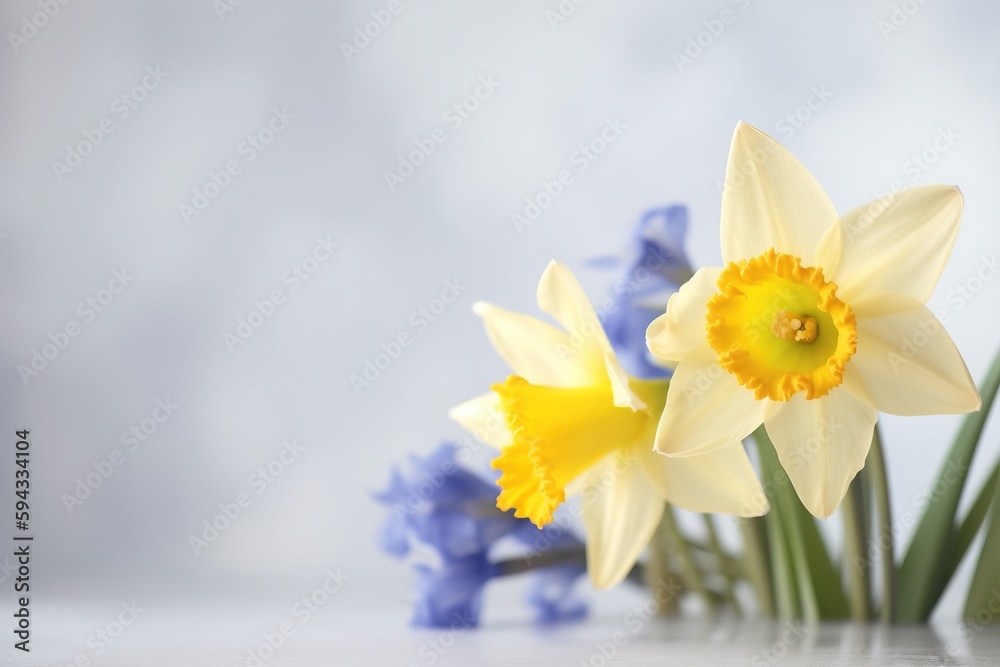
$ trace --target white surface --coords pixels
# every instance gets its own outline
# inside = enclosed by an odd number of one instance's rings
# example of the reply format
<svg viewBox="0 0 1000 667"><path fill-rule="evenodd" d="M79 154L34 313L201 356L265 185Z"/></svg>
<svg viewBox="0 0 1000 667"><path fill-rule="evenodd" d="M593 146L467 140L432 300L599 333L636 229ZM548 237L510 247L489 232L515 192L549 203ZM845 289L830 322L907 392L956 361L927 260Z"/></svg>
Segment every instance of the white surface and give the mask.
<svg viewBox="0 0 1000 667"><path fill-rule="evenodd" d="M159 667L194 665L233 666L250 664L250 650L266 658L262 665L575 665L753 665L909 665L927 667L942 665L995 665L1000 663L1000 633L996 629L977 633L956 628L899 627L887 631L875 625L829 624L811 627L799 623L655 618L647 621L637 614L601 615L585 622L552 628L537 628L521 622L494 623L475 630L422 630L399 628L400 617L370 610L327 609L304 625L295 624L295 631L273 655L264 648L264 635L273 635L288 616L259 608L163 608L140 620L102 655L63 638L38 649L27 659L15 655L5 665L65 665L84 654L97 665ZM46 611L43 621L52 628L94 626L92 609L63 607Z"/></svg>

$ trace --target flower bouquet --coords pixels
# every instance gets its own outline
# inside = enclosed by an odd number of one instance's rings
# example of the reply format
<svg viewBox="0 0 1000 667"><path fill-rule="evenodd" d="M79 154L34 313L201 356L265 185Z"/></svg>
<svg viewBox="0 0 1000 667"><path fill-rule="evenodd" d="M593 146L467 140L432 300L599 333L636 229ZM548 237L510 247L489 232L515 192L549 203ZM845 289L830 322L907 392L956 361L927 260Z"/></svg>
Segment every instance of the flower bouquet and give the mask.
<svg viewBox="0 0 1000 667"><path fill-rule="evenodd" d="M586 611L573 586L584 571L597 590L627 581L650 587L661 613L677 613L684 598L700 599L702 610L793 619L880 619L886 623L927 621L963 558L978 558L966 597L965 618L986 625L1000 610L1000 491L997 462L982 487L965 491L967 474L1000 380L1000 360L995 361L978 389L942 322L925 305L945 267L958 233L964 198L956 187L935 185L899 190L840 216L808 170L776 141L749 125L739 124L733 138L722 195L721 232L723 267L691 268L683 247L688 215L682 205L652 210L641 219L628 257L594 259L595 266L620 272L610 298L594 306L565 265L551 261L538 282L537 305L559 325L482 302L474 304L491 342L513 373L448 413L474 437L496 448L492 474L470 468L471 443L443 445L406 475L395 470L388 488L376 497L391 508L380 542L388 554L413 560L416 583L416 625L477 624L483 587L496 577L532 572L529 601L543 622L581 617ZM879 412L898 415L967 414L917 515L895 516L890 506L886 454L877 424ZM833 551L819 523L839 510L843 547ZM720 538L720 526L734 528L738 543ZM986 533L979 554L968 553L981 529ZM898 540L902 528L914 535L905 550ZM975 498L963 514L958 510L964 492Z"/></svg>

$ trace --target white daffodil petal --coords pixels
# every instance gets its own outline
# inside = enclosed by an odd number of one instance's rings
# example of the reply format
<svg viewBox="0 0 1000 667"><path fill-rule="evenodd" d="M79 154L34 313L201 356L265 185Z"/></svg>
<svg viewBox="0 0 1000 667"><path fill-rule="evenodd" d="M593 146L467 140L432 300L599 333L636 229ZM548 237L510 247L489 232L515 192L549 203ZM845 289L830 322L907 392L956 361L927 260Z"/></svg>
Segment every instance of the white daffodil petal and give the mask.
<svg viewBox="0 0 1000 667"><path fill-rule="evenodd" d="M654 448L657 452L671 456L690 456L709 452L743 439L762 423L764 402L755 399L753 393L740 385L735 377L720 367L706 342L705 349L695 349L681 362L671 379L665 408L656 432Z"/></svg>
<svg viewBox="0 0 1000 667"><path fill-rule="evenodd" d="M718 267L707 267L698 270L690 280L680 287L679 291L670 297L665 314L658 317L649 326L646 333L647 345L652 354L661 359L669 361L679 361L696 346L705 342L707 334L706 329L707 301L718 291L717 281L722 269Z"/></svg>
<svg viewBox="0 0 1000 667"><path fill-rule="evenodd" d="M572 345L568 335L555 327L531 316L512 312L485 302L478 302L473 305L474 312L482 318L489 338L496 350L516 374L535 384L560 387L585 385L589 380L585 365L580 362L579 354Z"/></svg>
<svg viewBox="0 0 1000 667"><path fill-rule="evenodd" d="M449 418L458 423L478 439L498 448L504 447L512 443L512 437L508 428L500 406L500 399L496 393L491 392L472 399L450 409L448 413Z"/></svg>
<svg viewBox="0 0 1000 667"><path fill-rule="evenodd" d="M613 352L608 352L605 358L605 363L608 376L610 380L613 394L613 404L618 407L627 407L637 411L645 409L646 405L631 389L629 383L629 376L620 364Z"/></svg>
<svg viewBox="0 0 1000 667"><path fill-rule="evenodd" d="M610 455L592 469L584 499L582 514L586 533L587 570L594 587L600 589L612 587L624 579L650 540L662 516L664 505L663 498L648 484L637 458L623 451Z"/></svg>
<svg viewBox="0 0 1000 667"><path fill-rule="evenodd" d="M722 259L727 263L756 256L773 247L777 252L790 254L800 258L805 265L812 265L819 242L829 227L836 223L838 216L834 207L808 170L789 152L773 139L750 125L740 123L735 130L730 151L723 191L721 218Z"/></svg>
<svg viewBox="0 0 1000 667"><path fill-rule="evenodd" d="M628 381L628 376L617 360L611 345L593 307L572 272L560 262L553 260L548 265L539 282L537 293L538 306L554 318L567 330L574 349L578 349L583 357L583 364L578 360L577 365L587 372L592 383L596 377L610 378L614 391L615 405L637 409L644 407L643 402L630 391Z"/></svg>
<svg viewBox="0 0 1000 667"><path fill-rule="evenodd" d="M880 317L859 317L857 321L858 339L856 352L849 364L856 366L878 410L896 415L959 414L978 410L981 406L981 398L961 355L942 324L931 311L915 300L909 299L911 308L900 312L896 309L900 299L907 299L899 295L885 295L887 315ZM867 312L877 310L872 303Z"/></svg>
<svg viewBox="0 0 1000 667"><path fill-rule="evenodd" d="M804 506L815 516L824 519L833 513L844 496L850 483L864 464L870 447L877 414L876 409L853 397L849 392L834 389L829 395L808 401L802 393L795 394L788 402L769 402L765 414L765 428L773 443L779 459Z"/></svg>
<svg viewBox="0 0 1000 667"><path fill-rule="evenodd" d="M873 406L875 405L874 400L856 364L852 363L848 363L845 368L843 378L840 387L853 395L856 399Z"/></svg>
<svg viewBox="0 0 1000 667"><path fill-rule="evenodd" d="M703 513L720 513L746 517L764 515L769 509L769 503L741 442L735 441L729 445L703 455L688 457L666 457L647 450L642 453L641 463L649 481L668 502L686 510Z"/></svg>
<svg viewBox="0 0 1000 667"><path fill-rule="evenodd" d="M935 185L911 188L897 192L850 211L826 235L817 254L817 265L823 268L827 279L839 284L838 296L848 302L864 292L893 291L908 295L922 303L927 301L943 271L956 240L963 207L963 197L959 189L949 186Z"/></svg>

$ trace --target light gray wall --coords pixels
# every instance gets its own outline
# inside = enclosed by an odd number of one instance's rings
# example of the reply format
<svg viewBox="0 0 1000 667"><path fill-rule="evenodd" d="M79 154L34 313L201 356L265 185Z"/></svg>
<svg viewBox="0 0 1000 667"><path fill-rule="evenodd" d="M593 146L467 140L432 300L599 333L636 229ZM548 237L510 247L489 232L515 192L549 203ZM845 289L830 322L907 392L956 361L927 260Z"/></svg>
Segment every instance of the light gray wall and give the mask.
<svg viewBox="0 0 1000 667"><path fill-rule="evenodd" d="M4 285L3 385L5 426L32 429L34 529L40 537L38 582L53 594L109 595L113 588L190 590L206 579L265 581L342 566L360 582L404 576L398 565L376 553L372 538L382 514L368 494L384 483L389 465L461 432L444 417L447 409L505 374L469 308L476 298L534 312L534 285L549 258L566 261L596 298L607 277L583 267L583 258L621 249L637 216L647 207L682 201L691 208L690 256L699 264L719 263L719 189L732 130L740 118L774 134L812 170L842 212L866 202L893 184L959 183L968 199L962 233L931 306L949 311L948 328L979 379L1000 339L995 324L1000 281L987 282L973 300L960 303L956 294L997 251L998 72L995 27L1000 9L991 2L925 3L892 33L893 2L806 3L752 0L679 3L591 0L553 28L547 15L559 2L410 2L349 62L342 48L387 2L245 2L221 16L204 2L69 2L25 42L0 44L0 284ZM885 419L896 510L913 511L913 498L926 486L958 421L952 418ZM509 218L562 169L573 170L574 182L538 220L518 234ZM242 491L253 500L232 527L197 557L187 538ZM406 181L390 192L383 173L437 127L447 139ZM287 299L246 342L230 352L222 336L275 288ZM403 331L414 340L371 386L357 394L348 378ZM82 505L68 512L62 497L117 448L125 459ZM178 208L232 159L240 170L203 211L186 222ZM604 154L580 173L572 153L615 117L628 126ZM27 385L16 369L72 321L81 329ZM275 456L290 437L305 449L261 495L249 476ZM107 117L114 128L72 172L58 175L53 164ZM319 236L340 246L298 290L282 276L311 252ZM152 415L158 398L180 407L132 452L119 441L122 433ZM438 296L448 279L465 286L456 302L424 330L411 316ZM253 160L240 144L267 125L275 107L295 116ZM459 127L445 111L476 91L481 76L500 84ZM134 278L93 318L77 305L94 296L122 269ZM4 33L20 31L38 3L4 2L0 17ZM131 110L113 102L142 82L148 66L168 73ZM949 130L956 138L924 171L910 162ZM701 32L701 55L679 67L676 58ZM818 88L830 96L808 113L800 108ZM808 119L795 128L782 119L797 111ZM988 455L996 457L996 428L991 428ZM10 456L3 456L3 479L10 479Z"/></svg>

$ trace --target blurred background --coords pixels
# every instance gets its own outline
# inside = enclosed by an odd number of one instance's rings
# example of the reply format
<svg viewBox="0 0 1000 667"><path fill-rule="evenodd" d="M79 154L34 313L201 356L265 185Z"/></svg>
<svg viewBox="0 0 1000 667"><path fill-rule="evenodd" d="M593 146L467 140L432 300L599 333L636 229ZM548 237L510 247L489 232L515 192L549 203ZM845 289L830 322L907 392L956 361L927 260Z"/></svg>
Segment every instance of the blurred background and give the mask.
<svg viewBox="0 0 1000 667"><path fill-rule="evenodd" d="M552 257L569 264L594 299L605 296L611 276L585 267L586 258L620 251L644 210L675 202L690 206L689 254L696 266L719 264L719 195L732 131L740 119L769 132L806 164L842 213L899 186L958 183L967 197L963 228L932 302L979 381L1000 340L994 325L1000 292L996 147L1000 109L996 2L861 1L821 4L773 0L468 2L270 2L230 0L126 3L16 0L0 7L5 43L0 49L0 284L4 285L3 388L6 437L30 428L38 643L55 634L81 648L94 627L46 627L44 601L91 606L97 619L111 618L122 601L136 599L148 609L265 599L285 608L338 567L351 578L334 604L383 610L386 626L402 632L408 613L406 568L378 552L373 539L386 512L370 496L387 482L390 466L463 432L445 417L448 409L506 375L470 307L479 298L533 314L536 280ZM958 423L952 417L884 418L895 512L915 512ZM564 169L574 181L526 226L512 221ZM250 501L215 539L206 540L203 524L236 505L241 493ZM977 487L997 449L995 423L972 476ZM604 153L582 158L579 151L611 124L616 130ZM412 341L383 368L367 367L402 333ZM938 612L956 616L969 579L962 575ZM1 479L12 480L12 454L0 457ZM457 294L443 309L437 301L446 288Z"/></svg>

